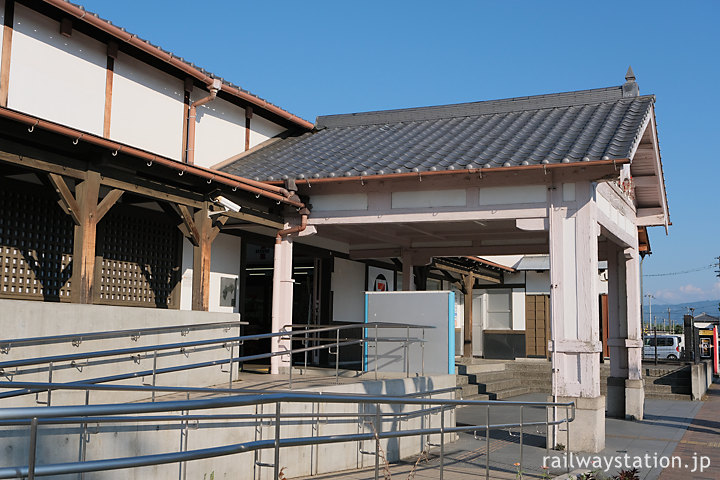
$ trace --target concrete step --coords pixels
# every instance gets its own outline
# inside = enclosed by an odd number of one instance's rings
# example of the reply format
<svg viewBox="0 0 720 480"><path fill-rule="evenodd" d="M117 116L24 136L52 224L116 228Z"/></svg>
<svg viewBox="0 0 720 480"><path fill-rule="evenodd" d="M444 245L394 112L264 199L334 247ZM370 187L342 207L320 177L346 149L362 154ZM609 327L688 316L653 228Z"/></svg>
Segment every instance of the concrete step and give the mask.
<svg viewBox="0 0 720 480"><path fill-rule="evenodd" d="M495 372L502 372L506 369L504 363L484 363L480 364L457 364L456 369L457 373L462 375L475 374Z"/></svg>
<svg viewBox="0 0 720 480"><path fill-rule="evenodd" d="M521 382L518 380L510 378L511 379L497 380L484 382L482 381L477 382L479 389L479 393L497 393L497 392L511 389L523 386Z"/></svg>
<svg viewBox="0 0 720 480"><path fill-rule="evenodd" d="M490 396L486 394L476 394L474 395L469 395L468 397L464 397L461 399L466 400L490 400Z"/></svg>
<svg viewBox="0 0 720 480"><path fill-rule="evenodd" d="M462 385L460 392L462 400L463 399L467 399L468 397L477 395L481 393L479 389L477 384L465 384L467 385Z"/></svg>
<svg viewBox="0 0 720 480"><path fill-rule="evenodd" d="M502 400L520 395L529 394L531 390L527 387L521 386L497 392L495 392L495 400Z"/></svg>
<svg viewBox="0 0 720 480"><path fill-rule="evenodd" d="M502 381L510 379L514 379L512 373L507 371L501 372L493 372L473 374L467 374L470 383L488 383L498 381Z"/></svg>
<svg viewBox="0 0 720 480"><path fill-rule="evenodd" d="M682 401L693 401L690 394L663 393L653 392L646 392L644 397L648 398L665 400Z"/></svg>

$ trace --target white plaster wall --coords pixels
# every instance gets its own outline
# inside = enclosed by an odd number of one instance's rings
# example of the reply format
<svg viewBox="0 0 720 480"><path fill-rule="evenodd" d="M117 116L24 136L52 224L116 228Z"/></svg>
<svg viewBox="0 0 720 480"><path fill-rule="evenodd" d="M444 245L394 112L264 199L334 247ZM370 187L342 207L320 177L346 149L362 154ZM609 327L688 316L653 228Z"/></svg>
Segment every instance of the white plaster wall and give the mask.
<svg viewBox="0 0 720 480"><path fill-rule="evenodd" d="M195 140L195 164L200 166L209 167L240 153L244 151L245 143L245 109L219 98L207 104L197 108ZM191 95L191 100L195 101L208 95L208 92L196 88Z"/></svg>
<svg viewBox="0 0 720 480"><path fill-rule="evenodd" d="M106 46L75 30L69 38L59 34L59 23L20 4L16 3L9 84L8 107L45 119L95 134L102 135L105 97L106 67Z"/></svg>
<svg viewBox="0 0 720 480"><path fill-rule="evenodd" d="M364 317L365 305L364 301L365 283L365 272L366 268L365 264L339 258L335 258L334 263L334 269L331 281L331 288L333 292L333 321L360 322L364 322Z"/></svg>
<svg viewBox="0 0 720 480"><path fill-rule="evenodd" d="M313 211L334 211L357 210L368 210L368 195L360 192L355 194L339 194L317 195L311 197L311 202L313 207Z"/></svg>
<svg viewBox="0 0 720 480"><path fill-rule="evenodd" d="M221 278L226 277L237 279L240 271L240 255L241 239L235 236L223 234L219 234L212 244L209 301L209 312L224 312L229 313L238 312L238 290L236 289L236 298L235 307L220 307ZM187 239L183 239L181 298L180 306L181 310L192 310L193 250L193 246Z"/></svg>
<svg viewBox="0 0 720 480"><path fill-rule="evenodd" d="M250 124L250 148L251 148L285 131L286 129L276 124L257 115L253 115Z"/></svg>
<svg viewBox="0 0 720 480"><path fill-rule="evenodd" d="M526 294L531 295L550 295L550 280L549 271L540 272L540 273L529 271L526 274Z"/></svg>
<svg viewBox="0 0 720 480"><path fill-rule="evenodd" d="M181 159L184 106L183 101L184 93L182 81L121 52L115 62L114 71L110 138L175 160ZM102 119L103 111L102 107L99 113Z"/></svg>
<svg viewBox="0 0 720 480"><path fill-rule="evenodd" d="M526 326L525 309L525 299L526 293L525 289L519 288L514 288L512 291L512 324L513 330L525 330Z"/></svg>
<svg viewBox="0 0 720 480"><path fill-rule="evenodd" d="M4 28L2 27L4 23L4 14L5 2L4 0L0 0L0 45L1 47L4 35ZM2 48L0 48L0 63L2 60Z"/></svg>
<svg viewBox="0 0 720 480"><path fill-rule="evenodd" d="M455 189L453 190L413 191L401 192L392 192L392 208L420 208L424 207L428 208L439 207L465 206L467 201L466 189Z"/></svg>
<svg viewBox="0 0 720 480"><path fill-rule="evenodd" d="M486 187L479 188L479 205L483 206L490 205L521 204L546 202L547 196L547 187L544 185L529 185L527 186Z"/></svg>

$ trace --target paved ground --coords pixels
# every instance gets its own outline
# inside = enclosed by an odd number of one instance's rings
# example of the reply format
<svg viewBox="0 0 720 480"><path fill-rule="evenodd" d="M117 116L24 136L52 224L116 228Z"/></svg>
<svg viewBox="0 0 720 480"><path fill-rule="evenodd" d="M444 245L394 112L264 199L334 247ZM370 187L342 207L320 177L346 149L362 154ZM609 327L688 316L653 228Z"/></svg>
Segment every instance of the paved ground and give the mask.
<svg viewBox="0 0 720 480"><path fill-rule="evenodd" d="M643 462L638 474L642 480L709 479L720 479L720 385L713 385L706 402L675 401L646 399L645 420L635 422L616 419L606 419L606 449L596 456L603 462L611 462L611 468L600 467L601 475L608 477L618 472L617 464ZM457 480L484 478L488 451L484 437L485 431L480 431L477 438L471 434L461 434L457 442L445 447L444 479ZM564 467L565 454L550 450L551 458L545 463L556 468L543 469L545 426L525 428L523 439L522 468L523 478L545 478L562 474L567 471ZM518 463L521 459L518 430L491 430L489 459L491 479L518 479ZM437 449L432 449L428 461L422 460L415 467L416 457L389 466L389 476L381 468L379 479L440 479L440 461ZM484 423L486 414L485 407L466 407L458 410L457 423L471 424ZM518 422L519 412L508 407L494 407L491 411L491 423ZM374 480L374 469L313 477L319 479L341 478L356 480ZM682 467L662 470L662 457L681 456ZM543 411L525 407L523 414L525 421L543 420ZM546 394L528 394L511 400L545 401ZM578 458L595 460L596 455L584 455L571 452L574 461L573 470L578 468ZM701 456L709 459L710 466L700 473ZM696 471L693 472L694 456L698 458ZM557 462L562 462L563 468L557 468ZM596 469L590 465L585 471Z"/></svg>

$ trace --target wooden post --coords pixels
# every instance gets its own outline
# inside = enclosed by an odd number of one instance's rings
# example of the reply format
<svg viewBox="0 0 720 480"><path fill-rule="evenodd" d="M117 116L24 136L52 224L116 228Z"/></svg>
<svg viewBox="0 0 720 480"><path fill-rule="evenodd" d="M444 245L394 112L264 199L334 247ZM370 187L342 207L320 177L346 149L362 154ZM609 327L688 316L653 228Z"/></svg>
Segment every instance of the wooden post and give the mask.
<svg viewBox="0 0 720 480"><path fill-rule="evenodd" d="M71 299L73 303L92 304L96 261L95 257L97 225L104 216L123 194L122 190L112 190L98 203L100 187L100 173L89 171L83 181L77 185L73 195L62 176L50 173L49 178L60 198L59 202L61 207L72 218L74 223L73 269L71 283Z"/></svg>
<svg viewBox="0 0 720 480"><path fill-rule="evenodd" d="M192 297L192 310L209 311L209 288L212 234L212 226L207 206L197 210L193 216L194 224L198 234L198 244L193 246L193 274Z"/></svg>

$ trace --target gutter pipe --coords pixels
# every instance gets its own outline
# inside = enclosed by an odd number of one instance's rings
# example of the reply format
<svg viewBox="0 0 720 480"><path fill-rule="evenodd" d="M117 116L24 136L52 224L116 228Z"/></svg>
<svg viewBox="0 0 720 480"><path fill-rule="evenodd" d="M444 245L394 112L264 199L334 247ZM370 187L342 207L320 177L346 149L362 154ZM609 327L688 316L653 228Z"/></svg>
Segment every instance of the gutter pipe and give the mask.
<svg viewBox="0 0 720 480"><path fill-rule="evenodd" d="M159 48L92 14L88 14L86 10L63 0L43 0L47 3L111 35L124 42L169 64L205 84L211 84L215 79L207 75L199 69L194 67L182 60ZM222 83L221 90L229 94L244 100L282 118L287 120L307 130L314 129L313 124L253 95L231 86Z"/></svg>
<svg viewBox="0 0 720 480"><path fill-rule="evenodd" d="M276 245L282 243L282 238L287 236L291 234L303 232L306 229L309 212L308 208L301 208L301 225L281 230L278 231L276 235Z"/></svg>
<svg viewBox="0 0 720 480"><path fill-rule="evenodd" d="M196 110L198 106L204 105L214 100L221 86L221 81L216 79L208 86L210 91L209 95L196 101L191 103L189 110L188 118L187 135L186 162L191 165L194 164L195 137L196 119L197 114Z"/></svg>
<svg viewBox="0 0 720 480"><path fill-rule="evenodd" d="M116 153L121 151L129 155L148 161L148 164L157 163L178 171L180 176L186 172L199 177L207 179L209 183L215 181L221 184L246 191L300 208L304 208L305 204L297 200L291 192L284 188L255 181L223 172L187 164L155 155L139 149L117 143L95 135L83 132L5 108L0 107L0 117L11 119L30 126L30 133L37 127L72 138L110 149Z"/></svg>

